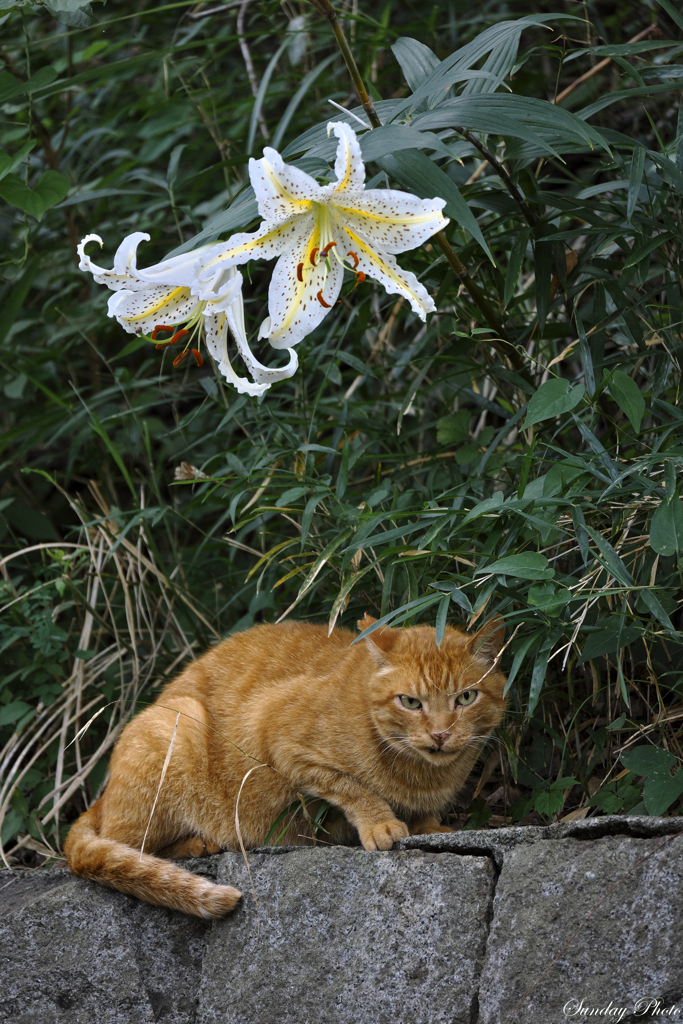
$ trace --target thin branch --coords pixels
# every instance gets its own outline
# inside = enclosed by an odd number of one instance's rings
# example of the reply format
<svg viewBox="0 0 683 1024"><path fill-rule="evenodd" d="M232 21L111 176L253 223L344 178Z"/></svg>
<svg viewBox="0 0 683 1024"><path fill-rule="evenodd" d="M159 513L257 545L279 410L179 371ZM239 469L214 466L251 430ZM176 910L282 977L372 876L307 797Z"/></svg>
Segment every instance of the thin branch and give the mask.
<svg viewBox="0 0 683 1024"><path fill-rule="evenodd" d="M248 6L251 0L241 0L236 29L241 52L244 60L250 82L251 90L255 100L257 99L259 88L259 83L255 73L250 51L248 46L244 32L244 22ZM259 109L258 118L261 133L263 138L268 141L270 137L263 113Z"/></svg>

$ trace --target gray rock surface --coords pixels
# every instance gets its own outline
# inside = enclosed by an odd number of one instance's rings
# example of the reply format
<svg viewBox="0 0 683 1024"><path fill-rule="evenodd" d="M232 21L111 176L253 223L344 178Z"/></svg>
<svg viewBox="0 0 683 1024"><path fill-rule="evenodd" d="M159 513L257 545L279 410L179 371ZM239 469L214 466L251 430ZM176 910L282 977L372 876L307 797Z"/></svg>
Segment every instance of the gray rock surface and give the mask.
<svg viewBox="0 0 683 1024"><path fill-rule="evenodd" d="M198 1024L347 1024L368 1020L380 1024L471 1024L476 1007L478 977L486 943L489 909L494 891L494 869L489 858L444 856L416 851L373 853L350 848L300 850L278 858L261 854L249 858L254 888L258 899L257 913L244 864L238 872L234 856L222 856L218 881L239 885L246 896L239 911L215 925L205 964L197 1018Z"/></svg>
<svg viewBox="0 0 683 1024"><path fill-rule="evenodd" d="M406 839L390 853L369 853L357 848L293 848L249 853L249 865L258 903L257 912L244 859L232 853L186 863L191 870L240 887L245 895L237 912L222 921L210 923L151 906L93 883L72 879L67 870L0 872L0 1024L351 1024L563 1024L568 1020L683 1020L683 843L681 819L607 817L555 826L472 831ZM660 999L648 1012L634 1012L637 999Z"/></svg>
<svg viewBox="0 0 683 1024"><path fill-rule="evenodd" d="M18 876L0 895L0 1023L14 1024L150 1024L161 1019L167 1024L195 1024L196 1000L209 924L160 908L152 907L93 883L74 880L66 869L51 873ZM7 884L7 877L1 877L0 885Z"/></svg>
<svg viewBox="0 0 683 1024"><path fill-rule="evenodd" d="M565 840L516 847L507 856L496 887L486 961L481 978L479 1024L499 1024L517 1009L515 1019L526 1024L548 1024L582 1017L576 1004L594 1008L626 1008L622 1021L653 1018L636 1012L638 1000L658 997L666 1007L678 1002L679 1018L683 1018L683 836L668 841L660 839L604 838L591 841Z"/></svg>

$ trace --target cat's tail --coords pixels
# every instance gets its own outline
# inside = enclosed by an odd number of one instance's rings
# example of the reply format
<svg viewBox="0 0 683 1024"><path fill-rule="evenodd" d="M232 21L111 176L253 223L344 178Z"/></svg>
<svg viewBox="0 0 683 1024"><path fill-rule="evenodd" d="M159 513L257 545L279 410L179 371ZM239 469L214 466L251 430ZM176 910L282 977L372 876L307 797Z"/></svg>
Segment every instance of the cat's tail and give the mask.
<svg viewBox="0 0 683 1024"><path fill-rule="evenodd" d="M204 918L220 918L233 909L241 896L240 891L230 886L217 885L170 862L145 853L117 841L100 837L100 800L81 816L72 827L64 846L64 853L70 870L74 875L89 879L156 905L178 910L188 914Z"/></svg>

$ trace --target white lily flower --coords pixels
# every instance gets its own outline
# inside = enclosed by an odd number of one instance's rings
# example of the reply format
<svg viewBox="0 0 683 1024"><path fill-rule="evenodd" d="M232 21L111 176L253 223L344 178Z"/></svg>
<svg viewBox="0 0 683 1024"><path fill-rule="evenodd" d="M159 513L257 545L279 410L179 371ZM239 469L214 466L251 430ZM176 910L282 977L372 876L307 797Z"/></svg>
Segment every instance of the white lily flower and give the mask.
<svg viewBox="0 0 683 1024"><path fill-rule="evenodd" d="M400 268L393 255L417 247L449 223L441 213L446 201L442 199L422 200L412 194L394 190L364 190L365 170L356 133L343 122L331 122L327 128L339 138L335 166L337 181L324 187L303 171L285 163L277 151L266 146L262 160L249 160L249 172L263 222L255 233L239 233L199 256L198 279L209 281L223 267L241 264L253 259L279 257L269 288L269 316L261 326L259 337L267 337L274 348L288 348L298 343L319 324L336 301L342 285L344 268L354 271L359 282L368 276L380 282L388 293L403 295L423 321L435 304L415 275Z"/></svg>
<svg viewBox="0 0 683 1024"><path fill-rule="evenodd" d="M154 341L161 330L172 336L156 347L165 347L187 337L184 348L173 362L177 365L192 352L198 364L203 364L198 346L200 330L203 325L206 343L222 374L239 392L255 396L261 395L273 382L293 376L298 366L297 354L291 349L288 365L280 368L265 367L253 356L246 337L242 293L242 275L233 268L221 268L210 283L198 282L196 275L197 258L211 246L172 258L144 270L137 269L136 254L140 241L149 240L149 234L136 232L124 238L115 255L113 270L97 267L84 251L89 241L103 242L99 236L92 234L85 237L78 246L79 268L92 273L96 282L107 286L115 292L108 300L108 315L115 318L129 334L150 334ZM256 383L236 375L228 356L228 327L234 337L238 350ZM198 343L190 348L195 337Z"/></svg>

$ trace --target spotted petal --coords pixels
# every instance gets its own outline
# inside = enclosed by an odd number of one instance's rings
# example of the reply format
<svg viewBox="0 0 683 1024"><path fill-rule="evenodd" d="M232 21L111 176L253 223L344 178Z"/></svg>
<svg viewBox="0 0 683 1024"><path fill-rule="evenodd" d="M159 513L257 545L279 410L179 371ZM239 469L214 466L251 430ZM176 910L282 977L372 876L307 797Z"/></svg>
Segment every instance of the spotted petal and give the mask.
<svg viewBox="0 0 683 1024"><path fill-rule="evenodd" d="M329 122L328 127L328 134L332 130L339 140L335 163L335 173L337 177L337 183L332 186L331 191L338 195L348 192L354 193L364 191L365 169L358 140L352 128L343 122ZM337 202L336 195L332 201Z"/></svg>
<svg viewBox="0 0 683 1024"><path fill-rule="evenodd" d="M425 288L411 272L406 271L399 267L393 255L377 251L359 235L346 228L342 234L346 236L350 250L356 253L359 261L355 271L363 273L379 282L389 294L399 294L408 300L414 312L424 321L427 314L436 308L433 300Z"/></svg>
<svg viewBox="0 0 683 1024"><path fill-rule="evenodd" d="M135 291L129 290L118 291L108 299L108 315L115 318L127 332L136 334L149 333L158 325L178 325L188 320L197 306L197 298L192 295L189 288L181 286L176 287L169 285L151 285L146 283L144 290Z"/></svg>
<svg viewBox="0 0 683 1024"><path fill-rule="evenodd" d="M146 287L136 270L136 252L139 242L143 240L149 240L150 236L142 232L134 232L123 240L115 255L113 270L102 268L94 264L89 256L85 253L85 249L89 242L96 241L102 246L102 239L97 234L91 234L82 239L77 248L79 259L79 269L86 272L91 272L97 284L105 284L112 290L116 291L124 288L134 290Z"/></svg>
<svg viewBox="0 0 683 1024"><path fill-rule="evenodd" d="M449 220L440 213L446 203L444 199L423 200L411 194L395 190L381 190L377 189L341 196L335 202L331 212L336 221L354 233L359 235L372 247L386 253L400 253L420 246L435 233L447 225Z"/></svg>
<svg viewBox="0 0 683 1024"><path fill-rule="evenodd" d="M243 264L253 259L271 259L287 251L297 244L302 224L307 225L309 233L313 226L314 220L312 213L306 213L272 227L265 221L256 232L235 234L226 242L218 243L200 257L196 269L196 276L201 285L212 280L220 265L227 267Z"/></svg>
<svg viewBox="0 0 683 1024"><path fill-rule="evenodd" d="M289 348L297 344L319 324L337 300L343 280L343 266L333 252L328 258L312 257L313 251L320 248L321 241L319 224L311 219L311 224L301 224L296 244L281 256L274 270L269 289L268 304L269 316L261 326L259 338L267 337L274 348Z"/></svg>
<svg viewBox="0 0 683 1024"><path fill-rule="evenodd" d="M259 212L263 220L271 225L277 224L311 210L312 202L320 199L323 190L312 177L296 167L285 163L279 153L270 147L265 147L262 160L249 159L250 180L258 202Z"/></svg>

